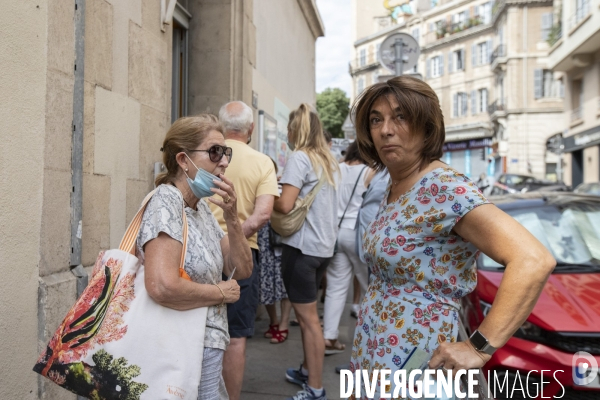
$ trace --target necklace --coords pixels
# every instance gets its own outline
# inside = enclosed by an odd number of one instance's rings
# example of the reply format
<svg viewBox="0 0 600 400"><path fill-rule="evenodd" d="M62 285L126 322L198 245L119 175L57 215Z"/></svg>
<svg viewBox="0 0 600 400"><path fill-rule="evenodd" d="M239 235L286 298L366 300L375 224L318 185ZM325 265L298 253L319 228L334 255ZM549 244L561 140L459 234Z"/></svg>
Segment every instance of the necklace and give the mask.
<svg viewBox="0 0 600 400"><path fill-rule="evenodd" d="M187 206L188 207L193 209L185 199L183 195L183 194L182 192L182 197L184 201ZM171 181L171 185L177 188L178 189L176 185L172 182Z"/></svg>
<svg viewBox="0 0 600 400"><path fill-rule="evenodd" d="M411 173L407 176L396 182L392 179L391 180L394 187L398 184L404 180L409 178L415 174L416 173L420 172L420 168L417 168Z"/></svg>

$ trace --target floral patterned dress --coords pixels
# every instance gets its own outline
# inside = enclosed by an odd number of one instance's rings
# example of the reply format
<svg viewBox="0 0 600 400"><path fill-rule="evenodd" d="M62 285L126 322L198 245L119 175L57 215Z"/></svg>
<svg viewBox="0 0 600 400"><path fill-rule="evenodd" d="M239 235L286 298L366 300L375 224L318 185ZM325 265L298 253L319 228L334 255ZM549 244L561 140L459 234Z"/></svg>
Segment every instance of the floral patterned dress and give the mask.
<svg viewBox="0 0 600 400"><path fill-rule="evenodd" d="M271 227L270 221L267 225L263 226L258 232L257 242L259 247L259 251L258 260L260 268L260 287L259 298L260 304L270 305L288 297L283 282L281 268L281 254L277 255L274 248L271 247L269 238Z"/></svg>
<svg viewBox="0 0 600 400"><path fill-rule="evenodd" d="M363 240L363 250L372 275L369 287L361 306L354 339L350 370L367 369L371 374L374 369L391 369L392 373L400 367L415 346L430 353L434 351L440 343L456 341L458 331L460 299L476 287L476 268L473 262L478 254L476 246L451 233L454 226L468 211L488 202L475 185L465 176L449 168L438 168L428 173L414 186L397 200L386 205L390 187L389 183L377 216L365 233ZM375 398L380 396L378 387ZM365 398L364 386L361 395Z"/></svg>

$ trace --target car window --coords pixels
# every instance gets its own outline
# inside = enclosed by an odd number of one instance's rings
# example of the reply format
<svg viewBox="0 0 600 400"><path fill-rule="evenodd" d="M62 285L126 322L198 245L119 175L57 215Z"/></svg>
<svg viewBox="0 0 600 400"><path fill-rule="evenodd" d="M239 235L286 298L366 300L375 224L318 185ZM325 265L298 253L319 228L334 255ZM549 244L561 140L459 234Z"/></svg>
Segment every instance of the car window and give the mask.
<svg viewBox="0 0 600 400"><path fill-rule="evenodd" d="M516 175L508 175L506 178L506 184L512 186L521 185L525 183L528 177L524 176Z"/></svg>
<svg viewBox="0 0 600 400"><path fill-rule="evenodd" d="M600 205L584 205L578 206L574 205L566 208L561 208L554 206L509 210L508 214L514 218L539 240L553 255L559 264L588 265L600 265ZM484 267L499 267L500 265L485 255L482 255L482 262Z"/></svg>

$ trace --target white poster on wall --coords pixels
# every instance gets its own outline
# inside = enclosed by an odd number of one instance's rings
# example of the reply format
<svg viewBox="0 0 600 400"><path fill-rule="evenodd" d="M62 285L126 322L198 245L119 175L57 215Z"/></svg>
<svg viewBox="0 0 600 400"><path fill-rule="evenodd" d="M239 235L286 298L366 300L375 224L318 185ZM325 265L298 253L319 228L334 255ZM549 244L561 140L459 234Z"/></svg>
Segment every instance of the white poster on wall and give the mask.
<svg viewBox="0 0 600 400"><path fill-rule="evenodd" d="M287 140L287 128L290 109L281 101L277 98L275 98L274 105L275 120L277 121L277 135L275 145L275 160L278 166L280 173L285 166L287 155L292 152L288 149Z"/></svg>

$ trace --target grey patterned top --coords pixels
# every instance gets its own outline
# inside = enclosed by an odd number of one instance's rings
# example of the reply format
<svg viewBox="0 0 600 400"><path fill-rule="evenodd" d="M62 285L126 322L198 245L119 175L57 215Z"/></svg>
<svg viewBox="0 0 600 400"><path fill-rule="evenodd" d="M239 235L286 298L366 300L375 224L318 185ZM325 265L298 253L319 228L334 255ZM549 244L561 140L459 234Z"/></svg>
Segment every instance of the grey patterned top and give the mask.
<svg viewBox="0 0 600 400"><path fill-rule="evenodd" d="M223 260L220 241L225 235L214 217L205 201L199 200L196 211L186 206L185 210L188 224L188 237L187 250L184 268L187 273L194 282L209 284L218 283L222 280ZM184 203L182 194L177 188L171 185L160 185L148 204L143 217L136 248L138 258L144 263L144 253L143 246L163 232L182 243L183 222L181 210ZM215 348L226 350L229 343L227 312L226 305L221 306L212 306L208 309L204 347L209 348Z"/></svg>

